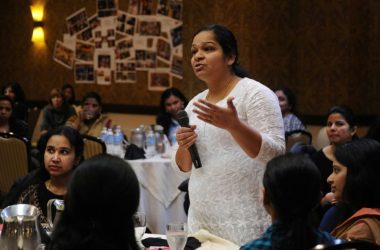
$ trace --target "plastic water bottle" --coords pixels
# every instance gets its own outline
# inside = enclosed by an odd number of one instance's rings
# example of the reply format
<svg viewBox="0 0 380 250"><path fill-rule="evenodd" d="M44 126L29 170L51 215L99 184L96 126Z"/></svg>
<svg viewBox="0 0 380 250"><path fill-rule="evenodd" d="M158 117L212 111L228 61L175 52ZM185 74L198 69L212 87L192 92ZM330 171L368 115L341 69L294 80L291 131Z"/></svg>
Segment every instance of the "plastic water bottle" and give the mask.
<svg viewBox="0 0 380 250"><path fill-rule="evenodd" d="M106 127L103 127L100 134L99 139L101 139L104 143L106 141L107 129Z"/></svg>
<svg viewBox="0 0 380 250"><path fill-rule="evenodd" d="M122 132L121 127L120 125L117 125L115 129L114 140L114 154L119 157L124 158L124 154L123 141L124 137Z"/></svg>
<svg viewBox="0 0 380 250"><path fill-rule="evenodd" d="M105 138L105 142L107 151L107 153L113 155L114 153L114 141L113 136L114 138L113 132L111 128L108 128L107 131Z"/></svg>
<svg viewBox="0 0 380 250"><path fill-rule="evenodd" d="M156 153L156 138L155 134L152 129L149 129L146 135L146 158L150 158L153 157Z"/></svg>

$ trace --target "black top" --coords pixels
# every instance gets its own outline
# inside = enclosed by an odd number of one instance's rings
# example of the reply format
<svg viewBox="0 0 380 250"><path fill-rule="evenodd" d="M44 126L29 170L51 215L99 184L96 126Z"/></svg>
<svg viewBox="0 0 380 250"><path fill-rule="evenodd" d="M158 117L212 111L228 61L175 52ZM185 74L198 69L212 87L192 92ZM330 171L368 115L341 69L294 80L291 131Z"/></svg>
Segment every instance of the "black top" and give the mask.
<svg viewBox="0 0 380 250"><path fill-rule="evenodd" d="M326 157L322 149L321 149L311 156L312 161L313 161L320 171L322 178L322 187L323 195L331 191L330 185L327 183L327 179L328 177L332 172L332 168L333 162Z"/></svg>

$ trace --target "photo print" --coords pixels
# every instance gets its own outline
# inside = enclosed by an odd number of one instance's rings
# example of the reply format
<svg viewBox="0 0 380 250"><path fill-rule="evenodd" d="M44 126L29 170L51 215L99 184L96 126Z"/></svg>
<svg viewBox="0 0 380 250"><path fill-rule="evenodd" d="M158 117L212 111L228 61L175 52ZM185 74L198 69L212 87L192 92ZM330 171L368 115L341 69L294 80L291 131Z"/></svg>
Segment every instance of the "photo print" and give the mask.
<svg viewBox="0 0 380 250"><path fill-rule="evenodd" d="M171 68L171 72L177 77L181 79L183 78L183 58L178 56L173 56L172 61Z"/></svg>
<svg viewBox="0 0 380 250"><path fill-rule="evenodd" d="M133 56L131 52L132 52L131 49L133 46L133 39L131 38L124 38L126 39L119 40L116 45L115 52L115 59L127 59Z"/></svg>
<svg viewBox="0 0 380 250"><path fill-rule="evenodd" d="M141 36L160 36L161 34L161 22L159 21L140 21L139 24L139 32Z"/></svg>
<svg viewBox="0 0 380 250"><path fill-rule="evenodd" d="M78 34L77 35L77 39L85 41L88 41L92 39L93 37L92 31L91 27L87 27L87 28L83 30L83 31Z"/></svg>
<svg viewBox="0 0 380 250"><path fill-rule="evenodd" d="M115 82L120 83L136 83L136 73L135 69L136 69L134 61L116 61L115 80Z"/></svg>
<svg viewBox="0 0 380 250"><path fill-rule="evenodd" d="M87 16L85 8L83 8L66 18L66 21L69 33L72 35L79 33L83 30L89 27Z"/></svg>
<svg viewBox="0 0 380 250"><path fill-rule="evenodd" d="M76 83L94 83L95 81L94 72L94 68L93 63L80 63L76 62L75 65L74 75L74 79Z"/></svg>
<svg viewBox="0 0 380 250"><path fill-rule="evenodd" d="M134 17L124 12L119 12L118 19L117 17L117 22L116 31L121 32L119 33L127 34L131 36L133 36L135 32L136 21L136 17Z"/></svg>
<svg viewBox="0 0 380 250"><path fill-rule="evenodd" d="M78 40L76 44L75 54L75 58L78 60L90 62L93 62L94 58L94 45L91 43L86 42Z"/></svg>
<svg viewBox="0 0 380 250"><path fill-rule="evenodd" d="M153 15L155 13L154 4L154 0L140 0L139 5L139 14L142 15Z"/></svg>
<svg viewBox="0 0 380 250"><path fill-rule="evenodd" d="M57 40L55 44L54 52L53 57L54 61L58 62L59 63L69 69L71 69L73 68L74 56L74 51L68 47L63 43L62 42Z"/></svg>
<svg viewBox="0 0 380 250"><path fill-rule="evenodd" d="M116 16L118 7L117 6L117 0L97 0L97 10L98 16L102 18L103 17Z"/></svg>
<svg viewBox="0 0 380 250"><path fill-rule="evenodd" d="M167 61L169 61L171 57L171 49L170 42L161 38L158 38L156 45L157 51L157 56L162 58L166 60Z"/></svg>
<svg viewBox="0 0 380 250"><path fill-rule="evenodd" d="M113 72L110 69L102 68L95 70L96 74L96 80L97 84L102 85L110 85L112 80L111 72Z"/></svg>
<svg viewBox="0 0 380 250"><path fill-rule="evenodd" d="M171 87L171 80L170 75L168 72L152 71L150 72L149 73L149 77L148 90L157 91L162 91L170 87Z"/></svg>
<svg viewBox="0 0 380 250"><path fill-rule="evenodd" d="M182 34L183 28L182 30L182 25L179 26L175 28L171 29L170 33L173 47L175 47L182 43Z"/></svg>

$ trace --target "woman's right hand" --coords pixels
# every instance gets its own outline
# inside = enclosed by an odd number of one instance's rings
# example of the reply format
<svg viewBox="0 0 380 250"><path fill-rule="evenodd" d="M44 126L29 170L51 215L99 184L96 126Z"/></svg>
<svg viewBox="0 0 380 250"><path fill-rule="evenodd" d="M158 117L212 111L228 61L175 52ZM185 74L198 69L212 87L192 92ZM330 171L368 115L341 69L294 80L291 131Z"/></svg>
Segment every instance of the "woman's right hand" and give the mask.
<svg viewBox="0 0 380 250"><path fill-rule="evenodd" d="M187 149L196 142L197 135L195 132L196 125L191 125L190 128L186 127L181 127L177 129L176 134L176 139L179 146L179 149Z"/></svg>

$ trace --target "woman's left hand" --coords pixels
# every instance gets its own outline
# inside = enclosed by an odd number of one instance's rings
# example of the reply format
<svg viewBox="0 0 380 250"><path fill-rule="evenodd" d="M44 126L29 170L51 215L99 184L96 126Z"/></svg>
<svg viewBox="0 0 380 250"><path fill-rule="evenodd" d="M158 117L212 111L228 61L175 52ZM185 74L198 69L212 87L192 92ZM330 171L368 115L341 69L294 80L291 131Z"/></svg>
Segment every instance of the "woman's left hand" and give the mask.
<svg viewBox="0 0 380 250"><path fill-rule="evenodd" d="M198 108L193 110L194 113L196 113L198 118L203 121L223 129L227 129L233 128L238 120L239 120L236 109L233 103L234 97L228 97L227 102L227 107L225 108L216 105L204 99L201 99L193 103Z"/></svg>

